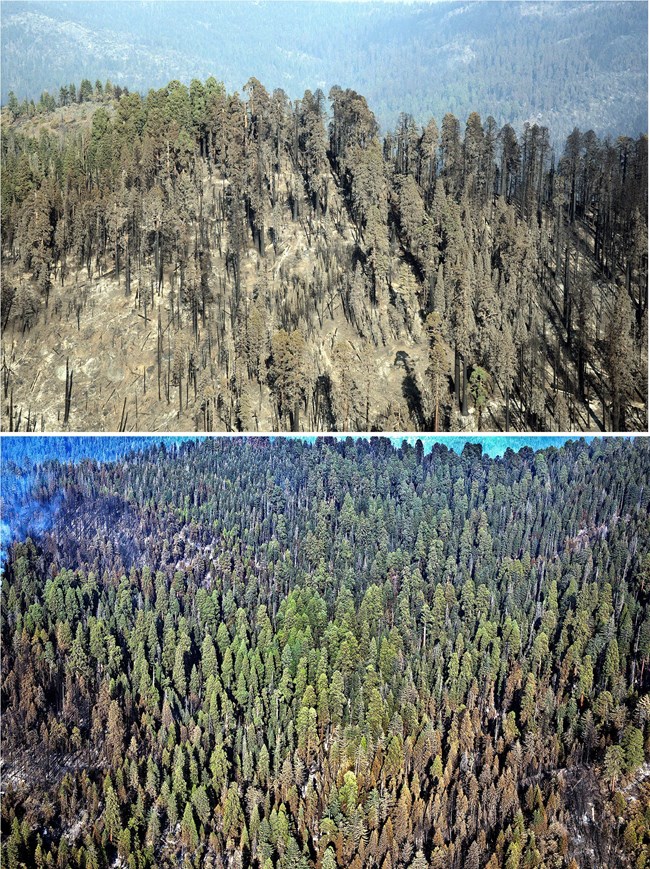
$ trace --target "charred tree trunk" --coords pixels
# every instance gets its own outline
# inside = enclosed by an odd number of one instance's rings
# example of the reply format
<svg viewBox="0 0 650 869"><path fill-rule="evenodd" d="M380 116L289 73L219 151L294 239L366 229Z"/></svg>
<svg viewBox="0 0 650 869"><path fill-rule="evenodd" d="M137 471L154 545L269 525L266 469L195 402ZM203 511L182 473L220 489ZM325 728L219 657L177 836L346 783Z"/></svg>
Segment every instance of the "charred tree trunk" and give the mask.
<svg viewBox="0 0 650 869"><path fill-rule="evenodd" d="M462 406L461 411L463 416L468 416L467 377L467 369L468 367L466 358L464 355L462 358Z"/></svg>
<svg viewBox="0 0 650 869"><path fill-rule="evenodd" d="M69 358L66 356L66 383L65 388L64 411L64 418L63 422L66 426L69 419L72 390L73 380L73 372L69 370Z"/></svg>

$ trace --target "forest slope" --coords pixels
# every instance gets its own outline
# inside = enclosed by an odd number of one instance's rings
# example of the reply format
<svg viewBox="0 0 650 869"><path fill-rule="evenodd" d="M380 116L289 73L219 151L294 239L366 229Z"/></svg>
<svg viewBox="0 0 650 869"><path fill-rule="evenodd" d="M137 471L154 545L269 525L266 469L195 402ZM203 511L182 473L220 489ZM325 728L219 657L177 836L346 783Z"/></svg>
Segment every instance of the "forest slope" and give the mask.
<svg viewBox="0 0 650 869"><path fill-rule="evenodd" d="M505 2L437 3L273 3L203 2L127 3L2 2L2 101L6 104L10 90L19 98L37 101L43 90L58 96L61 83L78 82L92 70L93 79L109 79L145 93L150 87L159 88L174 78L185 82L217 74L229 90L238 89L253 74L270 88L282 87L293 101L316 85L326 91L336 83L365 93L384 132L394 128L401 111L411 113L420 125L449 111L464 118L472 111L494 116L499 126L509 122L520 134L526 121L550 127L559 145L575 126L594 129L599 136L624 134L635 137L647 130L647 4L635 2Z"/></svg>
<svg viewBox="0 0 650 869"><path fill-rule="evenodd" d="M418 444L397 449L385 441L214 439L159 446L111 462L45 463L21 498L52 512L48 529L11 547L2 582L3 864L105 868L117 858L132 867L405 867L639 867L649 846L647 761L650 750L650 446L647 440L604 439L489 459L471 445L460 456L437 444L427 456Z"/></svg>
<svg viewBox="0 0 650 869"><path fill-rule="evenodd" d="M592 131L573 130L559 156L554 153L547 128L527 124L521 137L472 111L464 126L450 113L420 129L408 114L383 141L365 99L353 90L331 89L329 116L320 90L292 104L281 90L270 94L256 78L246 83L244 100L211 79L138 95L82 81L77 103L68 92L59 108L45 100L36 116L16 105L2 113L3 428L14 430L399 430L637 430L647 427L647 137L599 140Z"/></svg>

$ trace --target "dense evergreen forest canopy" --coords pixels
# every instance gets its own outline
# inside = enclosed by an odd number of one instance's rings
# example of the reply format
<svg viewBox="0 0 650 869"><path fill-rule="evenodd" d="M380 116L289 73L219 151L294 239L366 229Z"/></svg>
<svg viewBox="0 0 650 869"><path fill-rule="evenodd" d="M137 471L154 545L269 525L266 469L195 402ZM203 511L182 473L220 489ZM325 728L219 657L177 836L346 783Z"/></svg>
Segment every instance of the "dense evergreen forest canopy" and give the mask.
<svg viewBox="0 0 650 869"><path fill-rule="evenodd" d="M36 495L41 465L49 462L76 463L89 459L99 462L111 461L162 444L167 448L182 443L191 438L203 439L203 435L76 436L32 436L28 438L20 436L4 437L0 443L0 490L2 494L2 518L0 522L0 564L4 562L10 541L50 530L60 503L51 504L38 499ZM561 436L491 436L425 435L420 440L425 453L431 452L435 444L441 443L460 454L466 444L479 444L483 453L493 457L502 455L508 449L517 451L525 447L538 450L551 446L560 447L568 438ZM395 447L409 442L413 447L417 440L415 436L399 436L388 439ZM316 436L298 435L307 442L315 442ZM346 436L332 436L339 439Z"/></svg>
<svg viewBox="0 0 650 869"><path fill-rule="evenodd" d="M521 134L474 111L464 120L449 112L421 127L405 112L393 132L381 138L374 114L359 92L334 86L327 100L320 89L291 102L283 90L268 91L255 77L246 82L243 97L211 78L185 86L176 80L144 97L107 82L85 80L41 101L38 113L14 99L2 115L2 326L2 424L6 430L239 431L644 430L647 426L647 136L600 139L593 131L574 129L556 153L547 127L527 124Z"/></svg>
<svg viewBox="0 0 650 869"><path fill-rule="evenodd" d="M325 93L335 84L363 92L373 107L383 132L394 129L401 111L412 114L420 125L449 111L463 118L473 111L494 116L499 126L509 122L520 134L526 121L550 127L559 145L575 126L604 134L637 136L647 131L647 2L479 3L408 3L162 2L2 3L2 102L14 91L18 99L38 100L44 90L56 96L62 83L79 82L85 77L108 79L145 94L150 87L159 88L174 78L186 82L215 75L231 90L238 89L253 75L272 89L282 87L291 99L300 99L306 89L320 87Z"/></svg>
<svg viewBox="0 0 650 869"><path fill-rule="evenodd" d="M488 458L478 445L467 445L460 455L438 444L426 455L421 443L396 447L386 439L212 439L152 447L111 462L43 463L31 493L45 506L57 501L50 530L13 544L2 577L2 857L5 866L128 867L357 867L458 869L603 866L644 867L650 840L648 757L650 747L650 444L648 439L603 439Z"/></svg>
<svg viewBox="0 0 650 869"><path fill-rule="evenodd" d="M194 438L203 439L202 435L143 435L131 436L119 435L111 437L101 436L35 436L31 438L18 437L4 438L0 444L2 455L1 473L6 475L0 481L8 485L15 467L25 470L34 468L47 461L78 462L88 458L97 461L111 461L132 452L145 450L149 447L164 443L166 447ZM437 442L460 453L466 444L480 444L483 453L493 457L500 456L508 449L517 452L525 446L537 451L552 446L559 448L567 440L567 436L551 435L512 436L494 435L469 436L447 435L434 436L396 435L387 439L398 448L404 441L414 446L418 439L422 443L425 454L429 452ZM317 436L297 435L307 442L315 441ZM348 437L346 435L333 436L335 440Z"/></svg>

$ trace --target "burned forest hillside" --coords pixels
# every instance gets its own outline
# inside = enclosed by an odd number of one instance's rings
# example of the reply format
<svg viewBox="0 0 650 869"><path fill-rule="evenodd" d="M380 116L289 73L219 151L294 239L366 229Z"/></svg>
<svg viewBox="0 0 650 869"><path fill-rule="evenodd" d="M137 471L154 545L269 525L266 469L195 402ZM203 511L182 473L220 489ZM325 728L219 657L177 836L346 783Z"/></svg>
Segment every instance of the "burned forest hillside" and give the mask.
<svg viewBox="0 0 650 869"><path fill-rule="evenodd" d="M29 867L178 867L286 869L483 869L643 867L650 842L650 444L647 439L602 438L534 452L528 448L493 459L467 444L460 455L441 445L394 446L386 439L207 438L181 444L166 442L104 462L101 442L78 461L37 461L26 482L15 439L7 439L3 473L18 482L4 489L14 540L5 553L2 577L2 861L10 869ZM15 517L30 505L44 520L29 536L19 534Z"/></svg>
<svg viewBox="0 0 650 869"><path fill-rule="evenodd" d="M293 102L251 78L240 96L211 78L137 94L101 81L62 88L57 101L46 93L37 105L13 101L2 110L2 428L15 431L252 431L635 430L647 428L647 136L601 140L591 131L574 130L557 153L547 128L527 124L519 134L507 124L499 129L493 118L443 116L420 127L405 113L392 133L383 136L363 95L334 86L327 99L318 89Z"/></svg>

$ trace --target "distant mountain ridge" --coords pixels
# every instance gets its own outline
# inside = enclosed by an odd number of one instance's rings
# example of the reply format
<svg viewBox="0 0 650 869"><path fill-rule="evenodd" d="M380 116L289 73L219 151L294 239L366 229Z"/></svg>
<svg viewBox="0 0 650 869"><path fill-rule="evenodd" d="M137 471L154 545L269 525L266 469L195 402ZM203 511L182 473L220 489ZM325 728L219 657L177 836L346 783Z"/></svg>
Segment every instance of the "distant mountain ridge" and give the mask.
<svg viewBox="0 0 650 869"><path fill-rule="evenodd" d="M635 2L581 3L572 2L406 3L241 2L210 3L4 2L2 20L2 101L13 91L17 97L37 100L44 89L58 95L59 87L85 78L106 80L145 92L175 78L185 82L213 75L231 90L240 88L252 75L286 91L290 99L300 98L306 88L354 87L366 95L384 131L394 128L401 110L411 113L419 124L450 111L464 119L473 109L521 129L526 121L549 126L560 140L575 126L605 134L635 136L647 130L647 3Z"/></svg>

